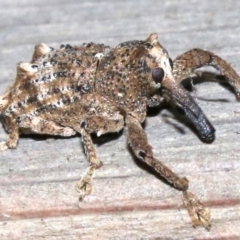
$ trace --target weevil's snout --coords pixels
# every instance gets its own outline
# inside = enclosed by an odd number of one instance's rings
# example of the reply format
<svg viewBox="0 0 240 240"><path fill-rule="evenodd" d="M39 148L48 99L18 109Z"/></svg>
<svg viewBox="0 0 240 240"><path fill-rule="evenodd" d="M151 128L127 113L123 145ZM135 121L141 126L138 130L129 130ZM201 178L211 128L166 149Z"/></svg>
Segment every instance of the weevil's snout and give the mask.
<svg viewBox="0 0 240 240"><path fill-rule="evenodd" d="M162 88L162 94L166 100L170 102L180 113L185 115L193 124L198 132L200 138L205 142L211 142L214 140L215 136L215 129L207 118L202 110L187 91L180 85L173 84L169 84L167 88L166 86Z"/></svg>
<svg viewBox="0 0 240 240"><path fill-rule="evenodd" d="M191 107L177 103L174 104L177 104L177 110L182 114L183 114L188 117L196 128L201 139L206 142L211 142L214 140L215 136L215 130L214 128L203 112L200 107L197 107L193 105L189 106Z"/></svg>

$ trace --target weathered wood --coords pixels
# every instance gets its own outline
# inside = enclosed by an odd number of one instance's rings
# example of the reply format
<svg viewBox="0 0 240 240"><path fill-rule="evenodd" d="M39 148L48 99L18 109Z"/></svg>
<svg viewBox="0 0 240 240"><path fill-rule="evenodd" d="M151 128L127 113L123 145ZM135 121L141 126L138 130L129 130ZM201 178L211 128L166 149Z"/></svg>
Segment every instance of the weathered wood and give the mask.
<svg viewBox="0 0 240 240"><path fill-rule="evenodd" d="M240 239L240 163L239 158L240 104L229 90L217 84L211 83L196 84L198 102L217 130L216 139L212 144L202 143L188 125L168 109L163 109L147 119L145 128L150 142L154 148L155 155L176 172L190 179L190 188L212 211L212 230L208 232L202 228L192 229L186 210L182 208L181 193L166 185L144 166L136 162L127 147L125 134L105 136L95 140L98 155L105 165L96 172L93 193L78 206L78 196L73 186L88 166L79 137L67 139L57 138L40 139L27 137L20 139L18 149L0 152L0 239L7 239L182 239ZM16 75L16 62L30 60L35 44L42 42L54 47L58 46L62 43L79 44L92 41L109 44L113 46L123 41L135 39L144 39L152 32L158 32L161 42L173 57L193 47L208 49L218 54L228 61L240 74L240 19L239 15L240 1L187 1L132 1L76 1L72 0L64 1L25 1L0 0L0 95L4 92ZM0 141L5 140L7 136L1 126L0 131Z"/></svg>

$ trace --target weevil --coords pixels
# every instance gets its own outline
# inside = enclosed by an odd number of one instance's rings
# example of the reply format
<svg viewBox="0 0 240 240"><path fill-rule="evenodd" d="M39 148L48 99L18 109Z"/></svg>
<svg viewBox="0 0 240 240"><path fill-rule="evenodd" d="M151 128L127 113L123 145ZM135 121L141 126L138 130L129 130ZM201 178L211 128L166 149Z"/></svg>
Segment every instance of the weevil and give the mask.
<svg viewBox="0 0 240 240"><path fill-rule="evenodd" d="M90 166L76 186L82 200L84 196L91 193L93 173L103 164L98 158L90 134L95 133L99 136L106 133L118 132L125 127L127 131L127 141L136 157L150 166L175 188L183 192L183 202L189 212L193 226L203 225L206 229L210 229L210 212L188 189L188 178L180 177L154 157L152 148L149 144L142 125L146 118L147 108L157 106L164 100L183 112L192 122L203 141L213 141L215 129L205 115L194 99L182 85L182 81L194 75L203 77L207 74L198 70L203 66L208 65L215 67L219 72L211 77L215 80L223 76L234 90L238 99L240 99L240 77L228 63L213 53L199 49L194 49L182 54L173 61L164 47L159 43L157 34L153 33L145 40L135 40L122 43L112 48L103 44L87 43L75 48L69 45L62 45L56 50L44 44L39 44L35 48L31 62L22 62L18 64L16 78L13 84L0 98L1 121L9 137L7 141L1 143L0 149L3 150L16 148L20 134L44 134L68 137L80 133L83 144Z"/></svg>

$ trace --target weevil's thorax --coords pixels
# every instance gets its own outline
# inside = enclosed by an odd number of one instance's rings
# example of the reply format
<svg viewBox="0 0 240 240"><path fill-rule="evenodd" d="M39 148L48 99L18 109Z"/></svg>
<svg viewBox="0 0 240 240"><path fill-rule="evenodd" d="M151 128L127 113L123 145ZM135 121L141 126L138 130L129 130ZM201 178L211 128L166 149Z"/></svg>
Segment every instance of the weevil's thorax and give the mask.
<svg viewBox="0 0 240 240"><path fill-rule="evenodd" d="M156 82L152 77L152 70L158 68L162 68L165 74L163 78L172 71L169 62L168 52L160 45L156 34L152 34L144 41L131 41L120 44L105 55L101 60L99 64L96 76L96 91L105 96L117 106L128 111L138 108L140 104L146 105L149 98L158 93L161 86L161 82ZM143 109L147 109L144 106Z"/></svg>
<svg viewBox="0 0 240 240"><path fill-rule="evenodd" d="M19 63L17 69L17 75L13 84L8 90L0 99L0 111L7 130L7 123L9 118L17 118L17 116L25 114L34 116L39 115L44 115L45 112L50 112L57 109L61 110L65 110L75 102L80 101L85 95L94 91L95 75L99 59L109 48L110 47L100 44L87 43L79 47L72 47L69 45L61 45L59 49L55 50L43 44L36 45L31 63Z"/></svg>

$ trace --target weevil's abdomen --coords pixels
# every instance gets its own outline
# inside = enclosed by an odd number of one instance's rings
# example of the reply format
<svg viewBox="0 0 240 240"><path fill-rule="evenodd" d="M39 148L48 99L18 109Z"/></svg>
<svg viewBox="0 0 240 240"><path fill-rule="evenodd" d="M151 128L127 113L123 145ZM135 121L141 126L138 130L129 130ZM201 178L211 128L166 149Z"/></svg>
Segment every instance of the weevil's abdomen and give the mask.
<svg viewBox="0 0 240 240"><path fill-rule="evenodd" d="M102 54L110 48L102 44L87 43L79 47L73 47L69 45L61 45L59 49L55 50L45 44L36 45L31 62L28 63L24 62L19 63L17 67L17 75L13 84L4 95L0 97L0 110L3 118L5 117L15 118L20 115L25 114L36 116L40 114L41 112L64 108L80 99L83 95L94 91L94 84L97 65Z"/></svg>

